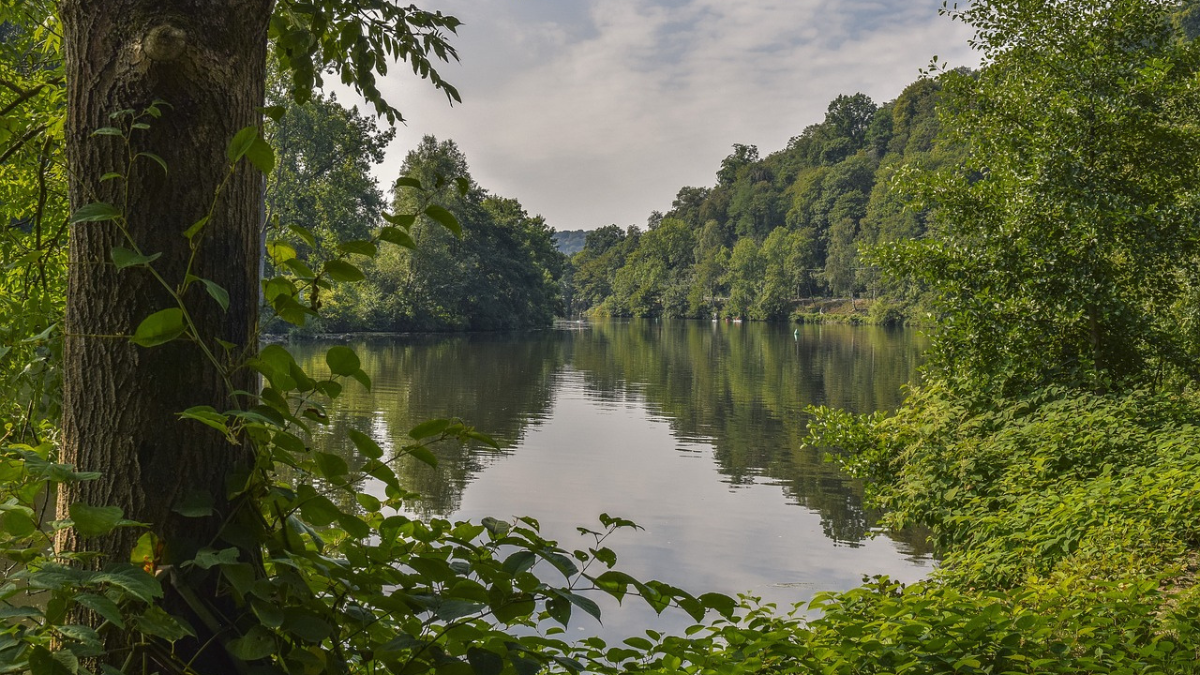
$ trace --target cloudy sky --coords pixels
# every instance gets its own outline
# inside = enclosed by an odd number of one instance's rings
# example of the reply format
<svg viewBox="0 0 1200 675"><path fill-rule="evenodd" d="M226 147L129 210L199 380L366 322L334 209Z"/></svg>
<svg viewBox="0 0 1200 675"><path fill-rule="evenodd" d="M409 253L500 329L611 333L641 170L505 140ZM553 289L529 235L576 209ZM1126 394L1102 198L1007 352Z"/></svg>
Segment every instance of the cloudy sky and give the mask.
<svg viewBox="0 0 1200 675"><path fill-rule="evenodd" d="M936 55L953 65L972 65L965 27L937 14L942 0L425 0L419 6L455 15L464 22L455 40L462 62L439 69L462 93L463 103L450 108L444 96L403 68L394 68L382 89L408 119L376 174L385 188L396 177L406 152L426 134L453 139L466 154L474 179L494 193L519 199L530 213L543 215L556 230L592 229L612 223L643 225L652 210L667 210L679 187L713 185L717 168L734 143L756 144L763 155L781 149L808 125L822 121L828 102L840 93L865 92L879 104L896 97Z"/></svg>

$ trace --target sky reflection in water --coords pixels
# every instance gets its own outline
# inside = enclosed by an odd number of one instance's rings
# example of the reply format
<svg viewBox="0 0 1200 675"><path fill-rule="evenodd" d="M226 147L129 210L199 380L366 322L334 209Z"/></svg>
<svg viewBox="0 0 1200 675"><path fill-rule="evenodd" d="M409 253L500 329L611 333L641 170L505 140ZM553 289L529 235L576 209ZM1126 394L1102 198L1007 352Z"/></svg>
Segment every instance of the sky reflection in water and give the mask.
<svg viewBox="0 0 1200 675"><path fill-rule="evenodd" d="M502 453L467 447L441 447L436 472L405 458L397 468L414 489L429 496L422 511L456 520L532 516L540 521L544 535L572 549L592 543L575 532L578 525L597 529L600 512L631 519L645 530L620 532L608 542L619 554L618 568L642 579L655 578L694 592L750 593L782 607L811 598L816 592L852 588L866 575L885 574L906 582L926 575L933 564L918 535L869 538L876 515L861 508L861 488L822 460L822 452L804 446L804 407L812 402L865 411L896 406L902 385L913 379L923 341L912 332L842 326L799 327L755 324L733 325L692 322L612 321L536 333L374 340L353 344L375 382L373 393L352 385L331 413L333 431L317 440L330 450L353 455L343 432L348 425L398 445L407 430L424 419L457 415L501 441ZM629 599L623 609L604 601L604 627L585 615L576 619L569 635L628 636L648 627L677 633L692 622L682 613L659 616ZM320 344L294 348L306 368L322 365Z"/></svg>

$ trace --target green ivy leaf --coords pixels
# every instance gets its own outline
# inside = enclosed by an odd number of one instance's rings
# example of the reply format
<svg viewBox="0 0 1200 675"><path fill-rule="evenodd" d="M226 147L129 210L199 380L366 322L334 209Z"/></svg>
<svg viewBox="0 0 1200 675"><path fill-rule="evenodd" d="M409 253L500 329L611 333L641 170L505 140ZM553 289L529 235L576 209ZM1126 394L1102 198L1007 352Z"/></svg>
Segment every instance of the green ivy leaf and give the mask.
<svg viewBox="0 0 1200 675"><path fill-rule="evenodd" d="M380 459L383 455L383 451L377 443L371 438L362 432L350 428L347 433L350 438L358 450L362 455L371 459Z"/></svg>
<svg viewBox="0 0 1200 675"><path fill-rule="evenodd" d="M420 424L414 427L409 431L408 435L415 440L420 440L434 436L443 432L453 424L452 420L446 419L433 419Z"/></svg>
<svg viewBox="0 0 1200 675"><path fill-rule="evenodd" d="M236 133L230 142L227 148L227 158L231 164L235 163L247 154L259 135L258 127L253 126L247 126Z"/></svg>
<svg viewBox="0 0 1200 675"><path fill-rule="evenodd" d="M344 459L334 454L321 452L316 452L313 456L314 461L320 473L321 477L331 480L336 480L346 475L349 471L348 466Z"/></svg>
<svg viewBox="0 0 1200 675"><path fill-rule="evenodd" d="M268 118L275 122L280 121L286 113L287 110L285 106L275 105L277 106L268 106L259 108L260 111Z"/></svg>
<svg viewBox="0 0 1200 675"><path fill-rule="evenodd" d="M438 460L436 456L433 452L423 445L417 444L404 447L404 453L431 467L436 468L438 465Z"/></svg>
<svg viewBox="0 0 1200 675"><path fill-rule="evenodd" d="M242 637L232 641L228 645L228 651L234 657L247 662L266 658L276 652L276 638L265 628L261 626L254 626Z"/></svg>
<svg viewBox="0 0 1200 675"><path fill-rule="evenodd" d="M163 597L162 587L156 578L139 567L131 565L119 565L95 576L93 580L98 583L107 583L120 588L134 597L144 602L150 602L154 599Z"/></svg>
<svg viewBox="0 0 1200 675"><path fill-rule="evenodd" d="M27 537L37 531L38 527L31 515L31 513L27 513L28 509L20 509L15 507L3 513L0 517L0 530L7 534L17 538Z"/></svg>
<svg viewBox="0 0 1200 675"><path fill-rule="evenodd" d="M183 236L190 240L200 233L205 226L209 221L209 216L204 216L184 231Z"/></svg>
<svg viewBox="0 0 1200 675"><path fill-rule="evenodd" d="M149 152L139 152L135 157L144 157L151 160L160 166L164 173L165 174L169 173L167 164L163 158L156 154Z"/></svg>
<svg viewBox="0 0 1200 675"><path fill-rule="evenodd" d="M230 303L230 297L228 292L221 286L211 280L192 276L190 279L201 282L205 287L209 295L216 301L223 311L228 311Z"/></svg>
<svg viewBox="0 0 1200 675"><path fill-rule="evenodd" d="M150 255L143 255L122 247L114 247L111 251L110 255L118 270L133 266L147 264L161 257L162 253L157 253Z"/></svg>
<svg viewBox="0 0 1200 675"><path fill-rule="evenodd" d="M130 341L143 347L152 347L172 341L184 333L186 329L183 312L180 308L169 308L152 314L140 323Z"/></svg>
<svg viewBox="0 0 1200 675"><path fill-rule="evenodd" d="M424 212L427 216L437 222L460 238L462 237L462 228L457 218L448 210L436 204L432 204L427 207Z"/></svg>
<svg viewBox="0 0 1200 675"><path fill-rule="evenodd" d="M413 214L390 214L384 213L383 216L384 220L394 225L407 231L412 227L416 220L416 216Z"/></svg>
<svg viewBox="0 0 1200 675"><path fill-rule="evenodd" d="M359 268L345 261L336 259L327 261L323 267L324 272L327 276L335 281L342 282L356 282L364 280L365 276Z"/></svg>
<svg viewBox="0 0 1200 675"><path fill-rule="evenodd" d="M119 629L125 629L124 619L117 604L108 598L99 595L91 594L82 594L74 597L75 602L89 609L111 623Z"/></svg>
<svg viewBox="0 0 1200 675"><path fill-rule="evenodd" d="M359 358L355 352L349 347L339 345L330 348L326 353L326 362L332 373L336 375L347 376L351 376L361 368L361 363Z"/></svg>
<svg viewBox="0 0 1200 675"><path fill-rule="evenodd" d="M286 261L297 257L297 253L294 247L286 242L279 240L273 240L267 243L267 252L269 256L274 264L282 264Z"/></svg>
<svg viewBox="0 0 1200 675"><path fill-rule="evenodd" d="M504 664L502 657L495 653L488 650L476 647L472 647L467 650L467 659L475 675L499 675L503 670Z"/></svg>
<svg viewBox="0 0 1200 675"><path fill-rule="evenodd" d="M85 205L74 212L71 219L71 223L92 222L100 222L114 220L121 217L121 211L109 204L98 202Z"/></svg>
<svg viewBox="0 0 1200 675"><path fill-rule="evenodd" d="M96 507L81 503L70 504L69 513L76 530L83 536L87 537L102 536L112 531L122 519L124 514L121 508L108 506Z"/></svg>
<svg viewBox="0 0 1200 675"><path fill-rule="evenodd" d="M306 227L296 224L290 224L287 228L301 238L309 247L314 248L317 246L315 237L311 230Z"/></svg>
<svg viewBox="0 0 1200 675"><path fill-rule="evenodd" d="M387 226L380 231L380 239L389 243L410 249L416 249L417 246L415 240L405 231L397 227Z"/></svg>
<svg viewBox="0 0 1200 675"><path fill-rule="evenodd" d="M276 157L274 149L267 141L260 137L256 137L246 152L246 158L261 172L265 175L271 174L276 165Z"/></svg>

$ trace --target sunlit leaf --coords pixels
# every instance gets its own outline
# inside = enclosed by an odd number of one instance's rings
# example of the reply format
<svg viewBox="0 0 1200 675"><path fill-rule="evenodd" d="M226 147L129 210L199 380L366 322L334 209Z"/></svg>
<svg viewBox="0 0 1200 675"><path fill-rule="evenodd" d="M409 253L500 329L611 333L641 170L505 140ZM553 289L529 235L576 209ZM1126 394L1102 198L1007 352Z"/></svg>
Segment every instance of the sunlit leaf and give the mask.
<svg viewBox="0 0 1200 675"><path fill-rule="evenodd" d="M152 314L139 324L131 341L143 347L152 347L172 341L184 333L186 329L183 312L180 308L169 308Z"/></svg>

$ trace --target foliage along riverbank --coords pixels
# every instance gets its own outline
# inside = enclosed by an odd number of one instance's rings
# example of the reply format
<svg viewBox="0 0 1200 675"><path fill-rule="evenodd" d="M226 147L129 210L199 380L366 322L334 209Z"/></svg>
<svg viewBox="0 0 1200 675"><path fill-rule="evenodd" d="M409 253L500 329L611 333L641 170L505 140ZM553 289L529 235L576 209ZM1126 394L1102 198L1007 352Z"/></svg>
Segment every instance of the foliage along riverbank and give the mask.
<svg viewBox="0 0 1200 675"><path fill-rule="evenodd" d="M815 601L818 618L804 619L751 605L733 617L729 600L632 579L611 569L616 555L602 544L607 532L630 524L605 516L588 550L568 551L540 537L537 522L425 523L394 514L407 498L379 445L363 434L352 437L364 460L357 466L311 451L293 431L322 421L314 397L335 398L364 377L358 357L343 347L326 352L329 377L308 375L281 349L264 348L251 364L269 383L254 411L193 408L187 421L227 434L230 452L254 444L255 474L242 485L246 519L222 544L195 549L163 566L151 531L103 571L87 551L54 554L50 540L72 530L95 541L147 527L113 506L77 502L45 523L38 495L100 477L56 462L55 389L17 389L6 399L0 549L11 564L3 576L0 671L74 675L103 658L106 673L184 672L198 654L260 672L426 672L533 675L540 672L1124 673L1196 671L1200 620L1194 580L1198 532L1196 355L1197 176L1200 48L1181 34L1179 7L1145 0L1074 0L1034 5L997 0L950 12L976 29L976 44L989 64L977 74L949 73L941 79L950 129L969 151L967 162L915 177L933 238L885 251L879 265L899 279L927 284L938 320L926 380L896 415L859 418L818 410L813 442L837 448L898 523L925 523L945 549L945 566L933 579L904 589L884 580ZM39 201L56 146L52 139L23 148L20 183L6 184L29 210L10 213L5 284L37 330L17 353L43 369L13 369L20 382L37 382L53 364L55 331L39 321L58 315L63 248L41 237L47 206L67 220L60 193ZM560 638L572 612L597 613L582 589L687 610L699 623L684 636L634 637L614 647L591 639L574 646ZM439 438L481 438L458 420L439 420L412 428L408 455L429 458L428 443ZM180 518L212 519L214 494L173 504ZM337 256L321 266L336 282L355 277ZM220 590L167 605L163 591ZM141 268L156 262L123 249L114 259ZM252 146L233 142L227 154L233 171ZM381 498L358 489L367 474L387 487ZM38 113L54 120L62 106L37 99ZM293 490L281 475L291 471L312 479ZM43 607L16 602L32 591L50 599ZM219 603L232 619L218 624L211 610ZM196 629L212 631L214 640L195 645ZM298 28L303 45L325 38ZM317 492L313 482L337 492L338 502ZM132 122L118 131L126 143L135 136ZM298 302L296 287L272 298ZM362 241L342 253L368 256ZM292 280L310 271L291 264ZM188 586L186 576L213 582Z"/></svg>

